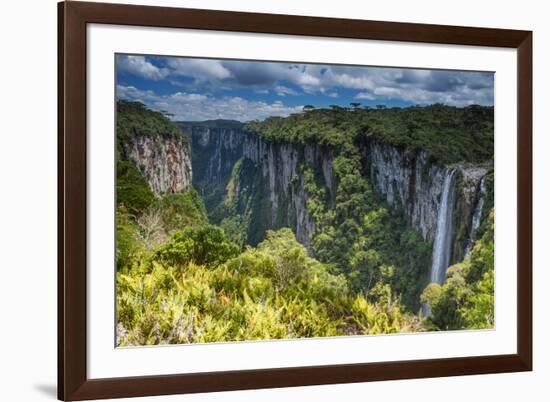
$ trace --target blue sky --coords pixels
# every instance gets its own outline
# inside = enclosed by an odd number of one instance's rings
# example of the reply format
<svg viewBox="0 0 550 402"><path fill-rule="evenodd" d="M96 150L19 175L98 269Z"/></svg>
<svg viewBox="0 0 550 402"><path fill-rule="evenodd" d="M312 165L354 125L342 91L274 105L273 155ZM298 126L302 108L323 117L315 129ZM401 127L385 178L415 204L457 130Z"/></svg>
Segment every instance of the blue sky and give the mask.
<svg viewBox="0 0 550 402"><path fill-rule="evenodd" d="M418 104L424 105L438 103L461 107L471 104L492 105L494 97L494 73L373 67L268 62L129 55L116 55L117 98L140 101L152 109L166 111L173 115L173 120L187 120L230 119L243 121L264 119L270 116L284 116L301 111L303 106L309 104L319 108L333 105L348 106L352 102L358 102L364 105L408 106Z"/></svg>

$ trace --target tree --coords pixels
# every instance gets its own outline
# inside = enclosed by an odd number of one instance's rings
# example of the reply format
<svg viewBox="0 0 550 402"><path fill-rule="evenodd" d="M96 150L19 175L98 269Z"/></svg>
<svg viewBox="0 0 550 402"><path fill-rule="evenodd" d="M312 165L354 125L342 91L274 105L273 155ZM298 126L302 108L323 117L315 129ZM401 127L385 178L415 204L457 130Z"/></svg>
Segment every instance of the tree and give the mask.
<svg viewBox="0 0 550 402"><path fill-rule="evenodd" d="M166 238L166 234L163 227L161 211L157 208L150 206L142 215L137 218L137 223L141 229L139 235L143 243L146 250L151 250L167 239Z"/></svg>
<svg viewBox="0 0 550 402"><path fill-rule="evenodd" d="M117 163L117 190L116 194L117 198L117 204L125 206L130 214L137 216L147 209L155 201L155 196L149 186L147 181L133 162L119 160Z"/></svg>
<svg viewBox="0 0 550 402"><path fill-rule="evenodd" d="M134 262L140 255L144 246L140 241L139 228L129 214L128 211L124 205L118 205L116 212L116 259L117 269L126 268L124 267L131 268Z"/></svg>
<svg viewBox="0 0 550 402"><path fill-rule="evenodd" d="M360 108L361 104L362 103L356 102L351 102L350 105L354 110L356 110Z"/></svg>
<svg viewBox="0 0 550 402"><path fill-rule="evenodd" d="M174 233L170 241L159 247L154 254L154 258L170 264L182 265L192 263L201 265L216 266L237 255L239 250L238 246L231 242L229 240L221 228L211 225L198 228L187 228L182 231Z"/></svg>

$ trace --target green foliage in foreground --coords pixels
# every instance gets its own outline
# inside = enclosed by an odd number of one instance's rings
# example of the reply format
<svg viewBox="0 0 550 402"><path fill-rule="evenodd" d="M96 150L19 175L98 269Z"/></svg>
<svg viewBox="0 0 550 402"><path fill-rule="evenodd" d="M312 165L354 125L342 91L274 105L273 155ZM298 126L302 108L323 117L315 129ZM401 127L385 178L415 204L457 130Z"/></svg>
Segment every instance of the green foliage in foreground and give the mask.
<svg viewBox="0 0 550 402"><path fill-rule="evenodd" d="M133 198L126 196L118 197L119 202L116 213L116 244L117 268L131 267L135 261L167 240L172 233L191 227L199 227L207 224L206 211L202 200L192 187L185 192L176 194L154 195L152 192L146 203L132 203ZM149 194L143 191L137 191L130 194ZM135 183L127 187L132 188L136 187ZM141 208L136 208L137 204Z"/></svg>
<svg viewBox="0 0 550 402"><path fill-rule="evenodd" d="M369 303L363 296L351 293L343 276L331 274L325 265L308 256L304 247L297 242L291 230L285 229L268 233L266 240L254 248L249 248L233 258L226 247L208 248L208 258L163 259L163 250L181 244L216 241L226 245L230 242L220 231L212 227L205 229L193 229L178 233L151 255L136 260L131 268L126 268L117 272L117 339L120 346L174 343L256 340L362 334L373 334L417 331L422 329L420 322L412 315L403 313L389 291L378 304ZM194 255L196 246L192 246L193 251L181 255ZM207 261L206 265L198 264L197 261Z"/></svg>
<svg viewBox="0 0 550 402"><path fill-rule="evenodd" d="M134 260L142 254L143 244L139 236L140 230L139 226L131 217L124 205L119 205L116 211L116 257L117 269L126 266L131 266Z"/></svg>
<svg viewBox="0 0 550 402"><path fill-rule="evenodd" d="M189 263L193 263L201 265L218 265L237 255L239 248L227 239L222 229L212 225L202 227L196 228L187 228L180 232L176 232L168 242L160 246L154 254L154 258L170 265L184 265Z"/></svg>
<svg viewBox="0 0 550 402"><path fill-rule="evenodd" d="M433 329L442 330L462 329L467 328L475 329L492 328L494 324L494 212L491 211L485 233L476 243L471 254L471 258L448 268L446 281L443 285L431 284L426 288L422 295L422 300L429 303L433 315L428 319L428 323Z"/></svg>
<svg viewBox="0 0 550 402"><path fill-rule="evenodd" d="M129 212L136 215L141 213L147 209L155 200L155 196L147 182L133 162L119 160L117 163L117 175L116 190L117 204L123 204Z"/></svg>
<svg viewBox="0 0 550 402"><path fill-rule="evenodd" d="M155 207L160 211L164 228L169 232L191 226L200 226L208 223L207 213L202 199L194 188L190 188L183 193L169 194L163 194L159 199Z"/></svg>
<svg viewBox="0 0 550 402"><path fill-rule="evenodd" d="M307 109L301 114L295 114L286 118L272 117L260 122L247 122L246 129L260 135L267 140L300 143L315 143L337 149L351 142L356 143L369 137L403 148L411 152L424 149L435 159L445 164L457 162L480 162L491 160L493 155L493 108L476 105L460 108L437 104L423 107L419 106L403 108L367 109L334 107L327 109Z"/></svg>

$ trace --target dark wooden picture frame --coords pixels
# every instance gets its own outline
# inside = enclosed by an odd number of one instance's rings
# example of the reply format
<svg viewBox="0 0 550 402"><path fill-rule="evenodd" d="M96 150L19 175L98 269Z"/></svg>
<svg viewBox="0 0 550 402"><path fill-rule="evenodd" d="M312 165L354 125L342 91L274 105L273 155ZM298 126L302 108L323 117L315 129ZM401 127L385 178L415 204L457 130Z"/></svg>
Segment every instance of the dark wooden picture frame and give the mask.
<svg viewBox="0 0 550 402"><path fill-rule="evenodd" d="M58 4L58 291L58 397L62 400L77 400L297 386L507 372L532 371L532 32L525 31L401 23L173 8L93 3L65 2ZM518 184L517 193L517 256L517 354L470 357L304 367L121 378L87 379L86 263L87 247L86 222L87 200L86 179L86 26L90 23L280 34L447 44L499 47L517 49L517 113L518 118L517 135Z"/></svg>

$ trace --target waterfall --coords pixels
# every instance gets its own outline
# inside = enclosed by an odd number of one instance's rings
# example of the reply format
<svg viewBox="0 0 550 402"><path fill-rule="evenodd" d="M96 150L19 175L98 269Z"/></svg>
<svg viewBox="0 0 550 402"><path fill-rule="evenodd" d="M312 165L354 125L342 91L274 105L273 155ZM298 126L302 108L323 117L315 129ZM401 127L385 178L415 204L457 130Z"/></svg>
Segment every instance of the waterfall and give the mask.
<svg viewBox="0 0 550 402"><path fill-rule="evenodd" d="M470 231L469 235L469 239L465 254L466 258L469 258L472 249L475 243L475 232L479 227L481 223L481 217L483 209L485 198L486 189L485 184L485 178L482 178L480 185L480 192L479 198L473 213Z"/></svg>
<svg viewBox="0 0 550 402"><path fill-rule="evenodd" d="M436 232L433 245L432 264L430 279L431 282L441 284L445 281L446 270L450 263L451 257L453 230L453 212L455 199L454 182L455 169L447 170L445 175L438 213Z"/></svg>
<svg viewBox="0 0 550 402"><path fill-rule="evenodd" d="M453 230L453 213L455 200L454 181L455 169L446 171L439 205L436 232L433 244L432 263L430 278L430 282L441 284L445 281L446 274L446 270L450 263L451 257ZM422 308L423 315L427 317L431 316L431 311L428 303L423 303Z"/></svg>

